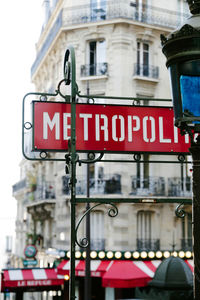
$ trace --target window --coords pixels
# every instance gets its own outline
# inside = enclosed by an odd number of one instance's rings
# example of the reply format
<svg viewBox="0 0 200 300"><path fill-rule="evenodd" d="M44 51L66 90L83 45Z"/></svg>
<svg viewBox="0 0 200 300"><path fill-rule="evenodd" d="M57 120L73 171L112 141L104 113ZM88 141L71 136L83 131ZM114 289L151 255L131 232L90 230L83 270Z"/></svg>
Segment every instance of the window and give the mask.
<svg viewBox="0 0 200 300"><path fill-rule="evenodd" d="M146 211L142 210L138 212L137 217L137 249L140 250L144 250L148 251L151 250L155 251L159 249L159 241L158 239L154 239L152 238L153 228L153 219L154 213L151 211Z"/></svg>
<svg viewBox="0 0 200 300"><path fill-rule="evenodd" d="M92 212L90 216L90 228L91 248L93 250L104 250L105 248L104 229L104 213L100 211L94 211L96 212Z"/></svg>
<svg viewBox="0 0 200 300"><path fill-rule="evenodd" d="M89 169L89 173L90 189L90 193L93 194L100 194L104 193L104 171L103 167L102 167L97 164L90 164Z"/></svg>
<svg viewBox="0 0 200 300"><path fill-rule="evenodd" d="M143 157L144 163L137 162L136 169L136 176L137 188L149 188L149 158L149 154L144 154Z"/></svg>
<svg viewBox="0 0 200 300"><path fill-rule="evenodd" d="M148 18L150 13L150 9L148 7L149 1L147 0L136 0L135 3L135 19L139 21L143 22L147 21L147 17Z"/></svg>
<svg viewBox="0 0 200 300"><path fill-rule="evenodd" d="M147 77L150 78L154 80L155 79L157 80L159 76L159 68L156 66L150 65L151 55L151 51L150 42L143 42L139 40L137 42L137 47L136 62L134 66L134 75L137 76Z"/></svg>
<svg viewBox="0 0 200 300"><path fill-rule="evenodd" d="M192 214L190 213L186 213L184 218L182 218L182 237L181 244L182 250L187 251L189 250L192 251Z"/></svg>
<svg viewBox="0 0 200 300"><path fill-rule="evenodd" d="M143 211L139 211L137 217L137 232L138 238L142 239L143 240L149 240L153 237L151 236L152 234L152 212L150 211L145 211L141 210Z"/></svg>
<svg viewBox="0 0 200 300"><path fill-rule="evenodd" d="M105 60L106 62L106 45L105 40L101 40L99 41L91 41L89 44L89 74L90 76L95 75L103 75L105 74L107 70Z"/></svg>
<svg viewBox="0 0 200 300"><path fill-rule="evenodd" d="M106 17L106 0L91 0L90 4L91 8L91 21L93 21L104 20Z"/></svg>
<svg viewBox="0 0 200 300"><path fill-rule="evenodd" d="M89 43L89 59L90 71L90 75L96 75L95 72L96 74L96 70L97 56L97 42L95 41Z"/></svg>
<svg viewBox="0 0 200 300"><path fill-rule="evenodd" d="M149 76L149 43L137 42L137 75L144 76Z"/></svg>
<svg viewBox="0 0 200 300"><path fill-rule="evenodd" d="M189 194L190 196L192 188L192 184L191 177L188 176L187 171L187 167L189 166L184 166L184 164L181 164L180 167L181 179L180 184L181 182L181 195L187 196L185 195Z"/></svg>
<svg viewBox="0 0 200 300"><path fill-rule="evenodd" d="M106 53L106 42L103 38L99 40L95 40L88 42L87 46L86 55L86 65L82 65L81 68L81 76L97 76L106 75L107 73Z"/></svg>
<svg viewBox="0 0 200 300"><path fill-rule="evenodd" d="M177 10L179 13L179 17L180 17L178 21L178 24L182 23L186 18L188 18L189 13L188 9L188 5L186 0L177 0Z"/></svg>
<svg viewBox="0 0 200 300"><path fill-rule="evenodd" d="M6 252L12 252L12 236L6 236Z"/></svg>
<svg viewBox="0 0 200 300"><path fill-rule="evenodd" d="M88 43L88 47L86 53L87 53L86 60L87 64L81 66L81 76L99 76L107 74L106 52L106 43L104 39L100 39L102 40L95 40L91 41Z"/></svg>

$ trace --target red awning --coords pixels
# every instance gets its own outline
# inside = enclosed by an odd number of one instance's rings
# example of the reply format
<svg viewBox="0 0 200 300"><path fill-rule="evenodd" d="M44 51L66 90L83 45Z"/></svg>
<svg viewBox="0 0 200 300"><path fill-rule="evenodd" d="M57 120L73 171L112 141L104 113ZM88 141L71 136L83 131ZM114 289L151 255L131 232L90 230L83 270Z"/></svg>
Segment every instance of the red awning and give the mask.
<svg viewBox="0 0 200 300"><path fill-rule="evenodd" d="M91 260L90 264L91 272L91 276L94 277L102 277L102 276L106 271L109 266L112 262L113 261L111 261L92 260ZM58 266L57 268L58 272L58 274L67 275L69 275L70 265L70 261L63 260ZM85 261L83 260L76 260L75 275L78 276L85 276Z"/></svg>
<svg viewBox="0 0 200 300"><path fill-rule="evenodd" d="M161 262L160 260L144 261L124 261L120 260L122 261L115 261L110 265L102 279L102 285L105 287L120 288L124 288L137 287L146 286L148 282L152 279L157 268Z"/></svg>
<svg viewBox="0 0 200 300"><path fill-rule="evenodd" d="M39 289L40 290L46 290L50 288L53 289L52 287L58 287L64 284L64 280L63 276L58 275L57 270L58 269L48 269L35 268L31 269L9 269L3 270L2 274L2 278L1 282L2 282L1 290L2 292L7 291L11 291L15 290L19 288L23 288L23 290L29 290L27 289L35 290Z"/></svg>
<svg viewBox="0 0 200 300"><path fill-rule="evenodd" d="M191 259L187 260L185 260L186 264L190 267L191 270L194 274L194 261Z"/></svg>
<svg viewBox="0 0 200 300"><path fill-rule="evenodd" d="M122 288L140 286L144 286L151 280L154 275L156 269L161 261L127 261L123 260L117 261L103 260L105 261L97 260L91 260L91 277L102 277L102 285L105 287L111 287ZM57 267L58 271L58 274L69 275L70 261L63 260ZM85 276L85 261L81 260L76 260L76 264L75 271L76 276Z"/></svg>
<svg viewBox="0 0 200 300"><path fill-rule="evenodd" d="M115 260L102 260L91 260L91 277L102 277L102 287L123 288L130 288L146 286L149 281L151 281L154 276L155 272L157 268L161 262L161 260L141 261ZM58 274L69 275L70 261L63 260L58 266ZM85 276L85 260L76 260L76 269L75 267L76 276ZM193 260L185 260L191 269L193 272Z"/></svg>

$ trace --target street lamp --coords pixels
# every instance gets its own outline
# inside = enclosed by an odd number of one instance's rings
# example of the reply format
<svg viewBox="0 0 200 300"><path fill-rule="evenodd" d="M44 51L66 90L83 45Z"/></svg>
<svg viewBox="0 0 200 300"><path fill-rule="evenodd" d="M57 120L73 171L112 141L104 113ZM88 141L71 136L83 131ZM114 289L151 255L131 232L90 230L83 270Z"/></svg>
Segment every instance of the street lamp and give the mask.
<svg viewBox="0 0 200 300"><path fill-rule="evenodd" d="M200 0L187 0L190 9L191 15L182 26L167 36L161 35L162 50L167 59L166 64L170 74L173 104L175 120L175 125L180 129L182 134L189 134L191 143L190 150L189 148L193 161L193 240L194 262L194 299L200 299L200 134L200 53Z"/></svg>
<svg viewBox="0 0 200 300"><path fill-rule="evenodd" d="M200 91L200 1L188 0L189 5L192 16L178 29L173 32L167 37L161 34L161 39L163 47L163 52L167 58L167 62L166 64L170 73L175 119L175 125L182 130L187 130L193 129L197 132L200 132L200 103L199 99Z"/></svg>

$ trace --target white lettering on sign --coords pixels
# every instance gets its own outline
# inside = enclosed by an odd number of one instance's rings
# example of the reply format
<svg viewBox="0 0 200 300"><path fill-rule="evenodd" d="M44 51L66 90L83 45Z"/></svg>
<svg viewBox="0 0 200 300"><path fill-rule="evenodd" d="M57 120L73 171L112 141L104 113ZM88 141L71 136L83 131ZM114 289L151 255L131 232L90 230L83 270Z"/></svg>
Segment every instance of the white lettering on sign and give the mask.
<svg viewBox="0 0 200 300"><path fill-rule="evenodd" d="M100 131L103 131L104 135L104 141L108 141L108 119L106 115L102 114L101 115L97 114L95 115L95 119L96 127L95 125L96 131L96 141L100 141ZM103 125L100 126L100 119L104 120L103 121Z"/></svg>
<svg viewBox="0 0 200 300"><path fill-rule="evenodd" d="M190 139L189 135L181 136L180 131L174 125L174 120L173 109L168 107L144 107L140 106L114 105L90 104L76 103L76 147L77 151L94 151L98 152L102 151L109 152L126 152L173 153L189 153L188 146ZM33 126L34 124L33 137L33 148L35 151L50 150L66 151L69 146L68 142L71 138L71 104L62 102L53 103L49 102L33 101L34 114Z"/></svg>
<svg viewBox="0 0 200 300"><path fill-rule="evenodd" d="M143 137L144 141L148 143L150 142L150 143L154 142L156 138L155 133L155 119L152 117L145 116L143 119ZM149 123L148 121L152 122L151 123L151 137L149 140L148 135L148 134L147 127L148 129L147 122Z"/></svg>
<svg viewBox="0 0 200 300"><path fill-rule="evenodd" d="M24 281L17 281L17 285L18 287L22 287L26 285L26 282Z"/></svg>
<svg viewBox="0 0 200 300"><path fill-rule="evenodd" d="M174 143L178 143L178 128L174 126Z"/></svg>
<svg viewBox="0 0 200 300"><path fill-rule="evenodd" d="M131 142L133 141L133 131L137 131L140 130L140 118L137 116L130 116L129 114L128 119L128 141ZM133 126L132 122L133 124L132 120L135 121L135 126Z"/></svg>
<svg viewBox="0 0 200 300"><path fill-rule="evenodd" d="M119 116L115 115L112 118L112 136L113 140L117 142L120 141L120 142L124 140L125 138L125 130L124 121L124 117L120 115ZM116 123L119 118L120 122L120 136L118 139L117 134L117 127Z"/></svg>
<svg viewBox="0 0 200 300"><path fill-rule="evenodd" d="M48 126L52 132L53 129L55 125L55 139L58 140L60 139L60 115L57 111L54 115L52 121L50 118L48 112L44 112L43 115L43 139L48 139Z"/></svg>
<svg viewBox="0 0 200 300"><path fill-rule="evenodd" d="M88 141L88 119L91 118L92 118L92 114L88 114L80 113L79 116L84 119L84 141Z"/></svg>
<svg viewBox="0 0 200 300"><path fill-rule="evenodd" d="M142 138L145 143L153 143L157 140L161 143L169 144L173 142L177 144L179 143L179 139L178 130L175 126L172 138L166 138L166 134L167 128L164 128L164 117L160 116L156 118L152 116L145 116L141 117L133 115L121 116L123 115L113 115L109 118L106 114L79 113L77 116L78 118L83 120L83 140L87 142L90 138L90 128L94 126L95 128L94 133L95 131L95 141L102 141L106 142L109 141L109 138L116 142L122 142L126 140L130 143L134 141L134 133L141 131ZM47 141L49 130L54 132L55 136L55 140L69 140L71 133L71 113L63 113L55 112L51 119L48 112L43 112L43 139ZM62 118L63 116L63 137L60 133ZM189 144L189 136L188 133L185 137L185 143ZM158 133L156 130L156 126L159 128Z"/></svg>
<svg viewBox="0 0 200 300"><path fill-rule="evenodd" d="M159 133L160 143L171 143L171 139L165 139L164 136L163 120L163 117L159 117Z"/></svg>
<svg viewBox="0 0 200 300"><path fill-rule="evenodd" d="M70 132L67 132L71 129L71 125L69 119L71 119L71 114L69 113L64 113L63 116L63 139L65 140L69 140L70 138Z"/></svg>
<svg viewBox="0 0 200 300"><path fill-rule="evenodd" d="M48 286L52 284L52 281L50 280L27 280L27 286Z"/></svg>

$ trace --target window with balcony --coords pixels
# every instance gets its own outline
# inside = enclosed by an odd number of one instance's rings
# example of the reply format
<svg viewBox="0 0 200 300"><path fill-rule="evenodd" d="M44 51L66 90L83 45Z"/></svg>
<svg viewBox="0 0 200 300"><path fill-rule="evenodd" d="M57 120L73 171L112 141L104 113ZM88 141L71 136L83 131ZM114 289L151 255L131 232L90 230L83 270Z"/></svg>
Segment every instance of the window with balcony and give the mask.
<svg viewBox="0 0 200 300"><path fill-rule="evenodd" d="M144 181L143 186L145 188L149 188L149 154L145 153L146 154L143 154L144 163L143 164L143 183Z"/></svg>
<svg viewBox="0 0 200 300"><path fill-rule="evenodd" d="M103 38L102 40L98 40L90 41L88 44L87 54L86 61L87 59L87 64L81 66L81 76L97 76L106 75L107 73L106 53L106 42Z"/></svg>
<svg viewBox="0 0 200 300"><path fill-rule="evenodd" d="M189 173L188 166L184 165L185 164L180 164L180 176L178 177L174 177L168 178L168 195L171 196L181 197L182 196L187 197L191 197L192 193L192 179L190 175L189 177Z"/></svg>
<svg viewBox="0 0 200 300"><path fill-rule="evenodd" d="M103 250L105 249L105 245L104 228L104 213L101 211L95 211L90 214L90 230L91 248L93 250Z"/></svg>
<svg viewBox="0 0 200 300"><path fill-rule="evenodd" d="M154 251L159 250L159 240L153 238L153 233L154 227L153 229L154 223L154 217L153 219L154 214L152 211L148 211L142 210L138 212L137 217L137 250L141 251L143 250L148 251L152 250Z"/></svg>
<svg viewBox="0 0 200 300"><path fill-rule="evenodd" d="M137 162L136 167L136 177L135 188L138 188L145 189L149 188L149 156L148 154L144 154L143 157L144 163L142 164L139 162Z"/></svg>
<svg viewBox="0 0 200 300"><path fill-rule="evenodd" d="M177 0L177 10L179 13L178 24L183 23L183 22L188 16L188 5L186 0Z"/></svg>
<svg viewBox="0 0 200 300"><path fill-rule="evenodd" d="M6 236L6 249L5 249L7 253L11 253L12 251L12 245L13 239L12 241L12 236Z"/></svg>
<svg viewBox="0 0 200 300"><path fill-rule="evenodd" d="M158 77L158 67L150 65L150 44L145 42L138 41L137 44L137 54L136 63L134 66L134 76L139 76L152 78L157 79Z"/></svg>
<svg viewBox="0 0 200 300"><path fill-rule="evenodd" d="M91 17L91 21L95 21L104 20L106 19L106 0L92 0L90 1Z"/></svg>
<svg viewBox="0 0 200 300"><path fill-rule="evenodd" d="M89 167L89 179L90 193L93 194L100 194L104 193L105 186L104 181L104 171L103 167L98 165L99 164L90 164Z"/></svg>
<svg viewBox="0 0 200 300"><path fill-rule="evenodd" d="M184 218L182 218L182 234L181 245L181 249L185 251L192 251L192 214L190 213L186 213Z"/></svg>
<svg viewBox="0 0 200 300"><path fill-rule="evenodd" d="M150 7L150 0L136 0L133 2L131 2L131 6L135 7L135 19L138 21L143 22L147 22L148 19L150 19L151 10Z"/></svg>
<svg viewBox="0 0 200 300"><path fill-rule="evenodd" d="M149 76L149 44L140 42L137 42L137 75L145 76Z"/></svg>

